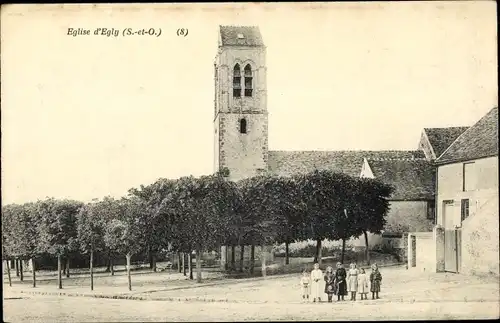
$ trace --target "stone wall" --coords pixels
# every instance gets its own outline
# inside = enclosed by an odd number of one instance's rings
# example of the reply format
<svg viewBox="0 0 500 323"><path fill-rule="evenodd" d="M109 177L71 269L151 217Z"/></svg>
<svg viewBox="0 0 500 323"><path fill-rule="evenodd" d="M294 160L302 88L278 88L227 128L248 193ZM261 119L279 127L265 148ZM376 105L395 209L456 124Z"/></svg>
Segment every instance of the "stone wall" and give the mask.
<svg viewBox="0 0 500 323"><path fill-rule="evenodd" d="M494 274L499 275L499 204L498 195L486 204L475 214L471 216L463 222L462 227L461 273L470 274Z"/></svg>
<svg viewBox="0 0 500 323"><path fill-rule="evenodd" d="M423 201L390 201L390 209L386 218L387 222L386 227L386 231L396 232L400 233L407 232L431 232L434 225L434 221L427 218L427 204L433 202Z"/></svg>

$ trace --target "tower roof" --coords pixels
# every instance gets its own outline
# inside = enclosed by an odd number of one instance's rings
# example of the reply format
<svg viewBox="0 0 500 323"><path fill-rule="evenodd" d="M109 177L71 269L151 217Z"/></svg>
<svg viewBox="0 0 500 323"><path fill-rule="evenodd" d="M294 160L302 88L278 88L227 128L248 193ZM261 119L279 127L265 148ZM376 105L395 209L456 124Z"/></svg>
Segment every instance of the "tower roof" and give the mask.
<svg viewBox="0 0 500 323"><path fill-rule="evenodd" d="M220 26L219 32L220 36L221 46L245 46L260 47L264 45L259 28L255 26Z"/></svg>

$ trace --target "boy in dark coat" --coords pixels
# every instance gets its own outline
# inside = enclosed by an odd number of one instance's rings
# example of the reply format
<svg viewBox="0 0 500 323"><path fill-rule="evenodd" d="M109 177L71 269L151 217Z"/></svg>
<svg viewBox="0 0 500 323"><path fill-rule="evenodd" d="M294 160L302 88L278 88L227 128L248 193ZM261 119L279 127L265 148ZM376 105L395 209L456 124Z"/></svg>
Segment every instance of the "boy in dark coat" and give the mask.
<svg viewBox="0 0 500 323"><path fill-rule="evenodd" d="M345 269L344 269L342 264L340 262L338 263L337 264L337 269L335 274L335 278L336 292L338 299L339 302L342 297L342 300L344 300L344 296L347 295L347 287L346 278L347 274Z"/></svg>
<svg viewBox="0 0 500 323"><path fill-rule="evenodd" d="M379 299L379 295L382 278L382 276L378 269L378 267L375 263L371 266L372 270L370 276L371 289L372 295L372 299Z"/></svg>

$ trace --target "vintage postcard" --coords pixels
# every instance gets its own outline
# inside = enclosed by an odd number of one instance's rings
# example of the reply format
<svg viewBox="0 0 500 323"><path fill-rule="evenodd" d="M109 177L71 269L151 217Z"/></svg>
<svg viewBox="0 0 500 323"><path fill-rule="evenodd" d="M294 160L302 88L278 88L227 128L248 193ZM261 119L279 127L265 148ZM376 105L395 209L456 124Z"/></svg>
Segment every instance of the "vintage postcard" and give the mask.
<svg viewBox="0 0 500 323"><path fill-rule="evenodd" d="M419 1L411 2L122 4L14 4L1 6L1 112L3 320L7 322L257 321L494 319L500 317L499 277L497 5L494 1Z"/></svg>

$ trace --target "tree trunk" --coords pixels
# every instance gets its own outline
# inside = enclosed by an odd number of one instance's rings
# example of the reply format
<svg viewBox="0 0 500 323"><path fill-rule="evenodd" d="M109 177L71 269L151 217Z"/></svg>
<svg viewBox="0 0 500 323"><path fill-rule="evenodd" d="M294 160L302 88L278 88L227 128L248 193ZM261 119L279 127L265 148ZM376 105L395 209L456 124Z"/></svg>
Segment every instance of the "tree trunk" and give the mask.
<svg viewBox="0 0 500 323"><path fill-rule="evenodd" d="M110 271L112 276L114 276L114 269L113 258L111 255L109 260L110 266Z"/></svg>
<svg viewBox="0 0 500 323"><path fill-rule="evenodd" d="M185 276L187 276L186 271L186 253L183 253L183 262L182 260L183 274Z"/></svg>
<svg viewBox="0 0 500 323"><path fill-rule="evenodd" d="M61 289L62 289L62 262L61 255L58 255L57 257L58 275L58 288Z"/></svg>
<svg viewBox="0 0 500 323"><path fill-rule="evenodd" d="M128 286L129 291L133 290L132 289L131 278L131 255L129 254L126 255L127 268Z"/></svg>
<svg viewBox="0 0 500 323"><path fill-rule="evenodd" d="M262 277L266 278L266 261L267 255L265 250L265 246L266 245L262 244L261 249L261 265Z"/></svg>
<svg viewBox="0 0 500 323"><path fill-rule="evenodd" d="M35 289L36 285L36 263L34 258L31 258L32 275L32 280L33 286Z"/></svg>
<svg viewBox="0 0 500 323"><path fill-rule="evenodd" d="M202 281L202 269L201 265L202 257L201 258L202 253L200 248L197 248L196 251L196 268L197 280L196 278L197 283L201 283Z"/></svg>
<svg viewBox="0 0 500 323"><path fill-rule="evenodd" d="M148 247L148 260L150 269L153 269L153 255L151 247Z"/></svg>
<svg viewBox="0 0 500 323"><path fill-rule="evenodd" d="M152 271L155 272L157 271L156 254L157 253L153 253L151 257L152 257Z"/></svg>
<svg viewBox="0 0 500 323"><path fill-rule="evenodd" d="M19 271L19 260L17 259L13 260L15 261L15 267L16 273L16 277L19 277L20 276Z"/></svg>
<svg viewBox="0 0 500 323"><path fill-rule="evenodd" d="M370 256L369 249L368 236L366 231L364 231L365 241L365 258L367 265L370 265Z"/></svg>
<svg viewBox="0 0 500 323"><path fill-rule="evenodd" d="M221 246L220 249L220 266L221 270L227 270L227 246Z"/></svg>
<svg viewBox="0 0 500 323"><path fill-rule="evenodd" d="M110 272L111 270L112 263L111 256L111 251L108 250L108 257L107 266L104 272Z"/></svg>
<svg viewBox="0 0 500 323"><path fill-rule="evenodd" d="M177 266L178 268L178 272L181 273L182 271L181 265L182 261L181 258L181 254L179 251L177 254L178 258L178 262Z"/></svg>
<svg viewBox="0 0 500 323"><path fill-rule="evenodd" d="M285 264L288 265L289 263L289 243L287 240L285 243Z"/></svg>
<svg viewBox="0 0 500 323"><path fill-rule="evenodd" d="M344 264L345 249L345 245L346 243L345 239L342 239L342 244L341 259L341 263Z"/></svg>
<svg viewBox="0 0 500 323"><path fill-rule="evenodd" d="M23 265L23 261L21 258L19 261L19 269L20 277L20 281L23 281L24 280Z"/></svg>
<svg viewBox="0 0 500 323"><path fill-rule="evenodd" d="M241 248L240 251L240 272L243 272L244 270L244 245L242 244L240 248Z"/></svg>
<svg viewBox="0 0 500 323"><path fill-rule="evenodd" d="M66 260L66 277L69 278L70 276L70 261L69 256Z"/></svg>
<svg viewBox="0 0 500 323"><path fill-rule="evenodd" d="M94 260L93 257L94 253L92 249L91 248L90 255L90 259L89 263L90 271L90 288L93 292L93 264Z"/></svg>
<svg viewBox="0 0 500 323"><path fill-rule="evenodd" d="M8 278L9 286L12 287L11 272L10 273L11 267L11 262L8 260L6 260L7 266L7 270Z"/></svg>
<svg viewBox="0 0 500 323"><path fill-rule="evenodd" d="M235 245L233 245L235 244L231 245L231 270L235 270L236 266L235 268Z"/></svg>
<svg viewBox="0 0 500 323"><path fill-rule="evenodd" d="M315 262L321 265L322 257L322 243L321 239L319 239L317 240L316 253Z"/></svg>
<svg viewBox="0 0 500 323"><path fill-rule="evenodd" d="M255 246L253 242L252 241L251 250L250 269L250 273L252 274L254 273L255 261Z"/></svg>
<svg viewBox="0 0 500 323"><path fill-rule="evenodd" d="M189 275L189 279L192 280L194 279L193 276L192 258L192 253L191 251L188 255L188 263Z"/></svg>

